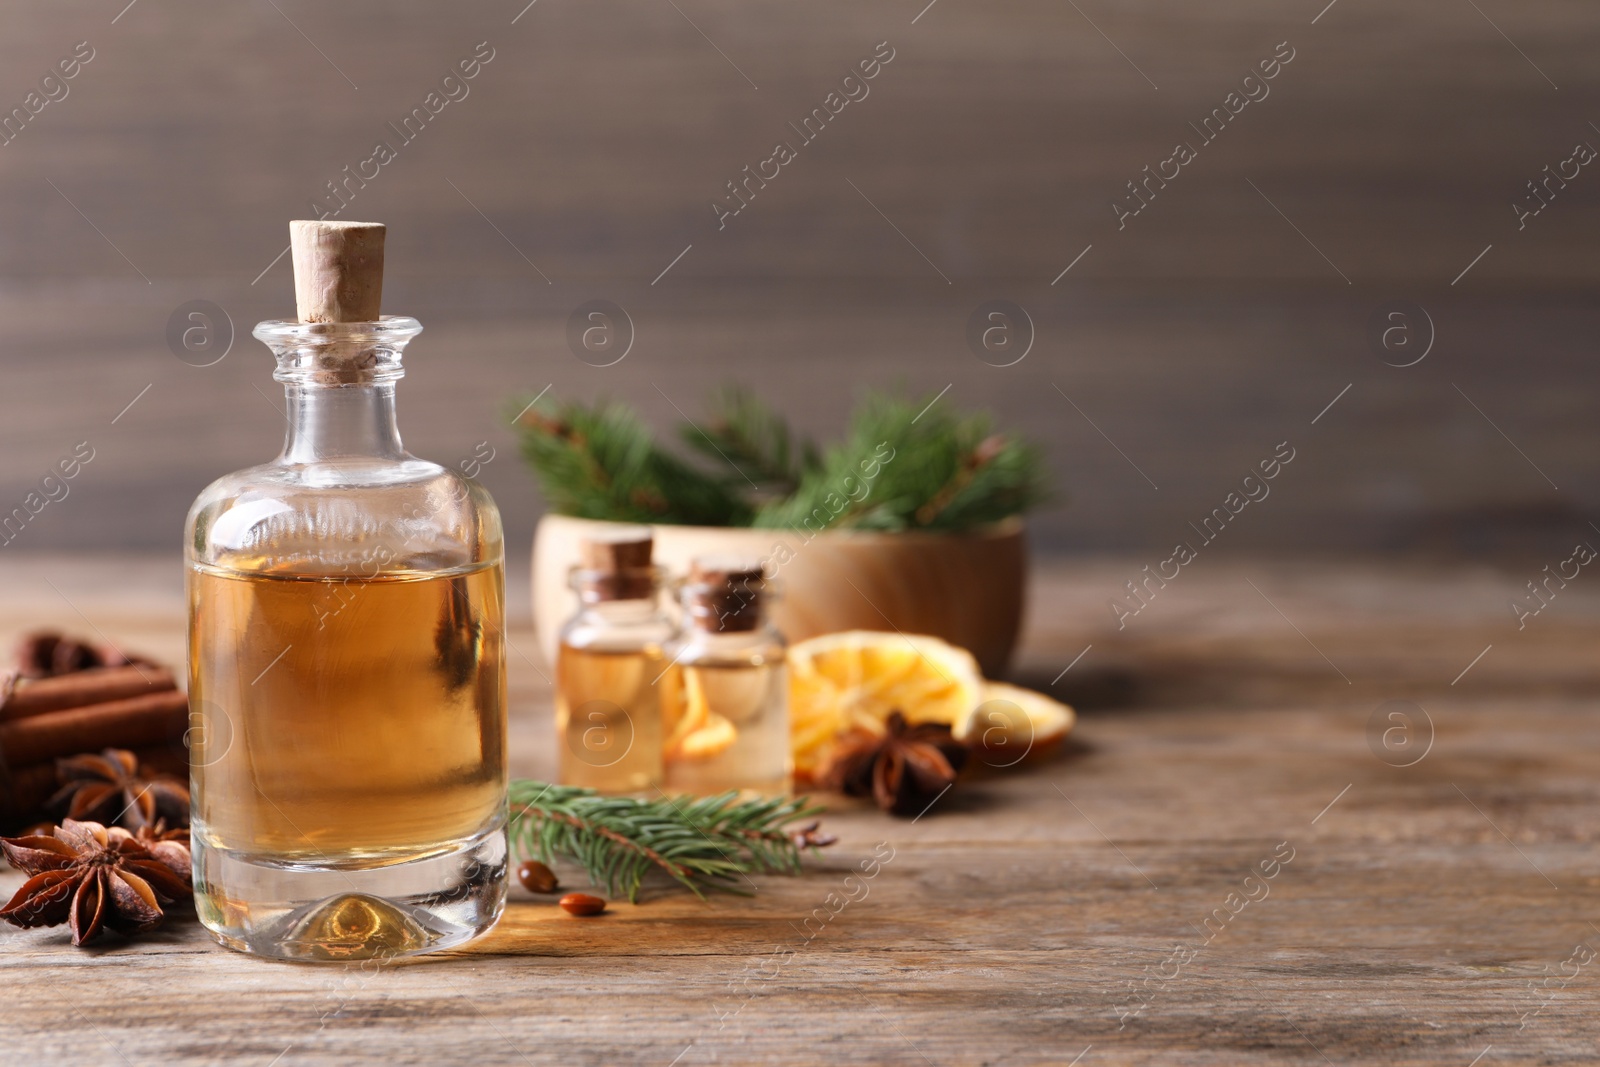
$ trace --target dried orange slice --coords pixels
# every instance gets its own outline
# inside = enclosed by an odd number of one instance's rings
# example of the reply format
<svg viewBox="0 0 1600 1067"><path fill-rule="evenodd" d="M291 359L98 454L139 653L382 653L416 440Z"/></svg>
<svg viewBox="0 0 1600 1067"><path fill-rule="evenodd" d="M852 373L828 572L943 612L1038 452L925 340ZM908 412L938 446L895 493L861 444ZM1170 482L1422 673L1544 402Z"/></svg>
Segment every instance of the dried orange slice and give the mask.
<svg viewBox="0 0 1600 1067"><path fill-rule="evenodd" d="M705 725L710 713L703 693L697 690L691 691L692 680L680 666L672 665L665 670L657 683L662 717L663 753L669 758L689 735Z"/></svg>
<svg viewBox="0 0 1600 1067"><path fill-rule="evenodd" d="M737 731L732 722L721 716L711 712L705 724L685 736L668 755L668 758L688 760L707 760L720 754L733 745L737 738Z"/></svg>
<svg viewBox="0 0 1600 1067"><path fill-rule="evenodd" d="M934 637L893 632L849 631L817 637L798 643L789 650L791 743L797 777L810 778L820 767L833 740L855 729L884 734L887 716L900 709L911 723L935 722L953 725L966 720L980 701L983 684L976 661L969 653Z"/></svg>
<svg viewBox="0 0 1600 1067"><path fill-rule="evenodd" d="M1075 721L1075 712L1071 707L1040 693L1005 683L989 682L983 686L982 700L968 715L954 725L953 735L973 748L981 761L991 766L1002 767L1042 757L1055 749L1070 731Z"/></svg>
<svg viewBox="0 0 1600 1067"><path fill-rule="evenodd" d="M702 672L672 665L659 681L663 729L663 755L666 760L707 760L725 751L737 740L737 728L728 717L712 712Z"/></svg>

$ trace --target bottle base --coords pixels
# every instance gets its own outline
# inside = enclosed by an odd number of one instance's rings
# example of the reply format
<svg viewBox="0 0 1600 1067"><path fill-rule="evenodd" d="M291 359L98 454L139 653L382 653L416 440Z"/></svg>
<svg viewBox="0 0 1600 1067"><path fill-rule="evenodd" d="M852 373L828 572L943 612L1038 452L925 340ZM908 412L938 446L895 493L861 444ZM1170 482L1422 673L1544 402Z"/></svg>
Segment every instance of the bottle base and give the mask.
<svg viewBox="0 0 1600 1067"><path fill-rule="evenodd" d="M506 825L503 818L452 848L405 861L377 864L285 863L209 844L203 826L193 828L196 906L201 922L219 943L238 951L275 959L316 962L343 962L400 958L459 946L491 929L504 908L508 874Z"/></svg>

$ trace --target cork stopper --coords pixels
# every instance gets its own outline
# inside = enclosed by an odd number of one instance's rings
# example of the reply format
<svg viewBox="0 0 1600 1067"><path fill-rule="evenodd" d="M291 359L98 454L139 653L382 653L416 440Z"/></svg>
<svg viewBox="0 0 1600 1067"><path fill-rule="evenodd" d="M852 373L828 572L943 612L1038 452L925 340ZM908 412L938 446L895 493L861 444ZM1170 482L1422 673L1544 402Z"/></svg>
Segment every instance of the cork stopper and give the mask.
<svg viewBox="0 0 1600 1067"><path fill-rule="evenodd" d="M301 323L375 322L380 318L386 227L380 223L298 220L290 222L292 255L298 318Z"/></svg>
<svg viewBox="0 0 1600 1067"><path fill-rule="evenodd" d="M655 592L656 572L652 564L653 534L648 527L628 527L623 529L594 534L582 540L579 551L580 560L579 581L584 585L580 591L585 597L597 600L640 599L652 596Z"/></svg>
<svg viewBox="0 0 1600 1067"><path fill-rule="evenodd" d="M617 573L650 568L652 564L653 534L647 527L633 527L627 529L596 534L584 539L580 548L583 568L600 572Z"/></svg>
<svg viewBox="0 0 1600 1067"><path fill-rule="evenodd" d="M761 626L766 579L761 561L743 558L717 557L700 557L692 560L684 594L685 611L697 628L715 632L749 632Z"/></svg>

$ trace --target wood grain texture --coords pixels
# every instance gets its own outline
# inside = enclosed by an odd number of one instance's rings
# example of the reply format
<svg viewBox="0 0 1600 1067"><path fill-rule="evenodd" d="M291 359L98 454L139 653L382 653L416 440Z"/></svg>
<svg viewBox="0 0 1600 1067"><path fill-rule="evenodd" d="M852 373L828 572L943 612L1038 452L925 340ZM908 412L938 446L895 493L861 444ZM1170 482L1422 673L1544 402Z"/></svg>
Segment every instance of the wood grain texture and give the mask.
<svg viewBox="0 0 1600 1067"><path fill-rule="evenodd" d="M1507 605L1526 576L1479 569L1200 559L1119 632L1105 602L1141 561L1091 558L1037 574L1020 676L1075 701L1083 715L1069 747L1051 764L966 781L915 824L842 805L826 821L842 840L799 879L763 878L756 898L697 901L666 889L589 921L519 892L500 927L466 951L375 971L261 963L217 948L191 921L143 942L72 951L61 931L0 931L1 1038L37 1063L128 1064L744 1063L1045 1064L1400 1064L1492 1064L1592 1063L1600 963L1573 964L1575 946L1600 947L1592 900L1600 882L1595 812L1600 589L1575 582L1520 632ZM109 560L0 564L4 630L28 618L101 627L109 636L166 658L181 649L181 604L170 567ZM513 757L516 774L549 774L549 695L535 661L512 656ZM1414 700L1433 720L1433 748L1413 767L1388 766L1368 744L1371 712L1389 699ZM1294 851L1260 900L1229 910L1248 873L1285 846ZM513 609L512 648L536 657L525 598ZM863 895L847 874L893 849ZM858 896L821 923L830 910L829 893ZM1173 974L1175 946L1191 954Z"/></svg>
<svg viewBox="0 0 1600 1067"><path fill-rule="evenodd" d="M14 0L0 14L0 109L10 109L79 40L96 55L0 154L0 350L0 514L10 511L76 441L98 449L93 465L23 531L14 548L165 549L177 543L183 510L213 477L270 457L282 441L282 395L251 326L293 313L284 224L350 180L348 217L389 221L385 308L424 322L399 392L405 441L419 454L455 466L488 440L500 455L482 474L506 513L513 543L526 544L541 508L502 412L512 392L628 401L665 431L731 378L773 397L808 433L836 438L856 390L899 385L963 409L982 408L1043 444L1069 506L1040 515L1032 528L1045 548L1165 547L1274 442L1315 436L1305 475L1228 536L1246 545L1333 549L1534 547L1582 521L1600 486L1589 399L1600 386L1591 340L1599 328L1600 179L1588 168L1521 230L1510 205L1593 131L1600 7L1584 0L1338 0L1140 0L937 2L897 0L778 3L503 0L134 4ZM721 230L710 203L883 40L897 57L800 157ZM1108 208L1283 40L1298 51L1292 65L1123 230ZM1367 319L1382 301L1417 300L1438 324L1435 354L1407 371L1380 364L1366 342ZM999 297L1027 308L1039 339L1022 363L998 369L972 357L965 327L979 303ZM347 178L481 41L495 57L372 181ZM575 359L565 336L568 316L597 297L627 309L639 341L622 363L601 369ZM232 317L234 350L214 367L187 366L169 352L169 317L202 298ZM1566 493L1558 493L1507 444L1495 424ZM1311 430L1310 421L1349 384L1354 388Z"/></svg>

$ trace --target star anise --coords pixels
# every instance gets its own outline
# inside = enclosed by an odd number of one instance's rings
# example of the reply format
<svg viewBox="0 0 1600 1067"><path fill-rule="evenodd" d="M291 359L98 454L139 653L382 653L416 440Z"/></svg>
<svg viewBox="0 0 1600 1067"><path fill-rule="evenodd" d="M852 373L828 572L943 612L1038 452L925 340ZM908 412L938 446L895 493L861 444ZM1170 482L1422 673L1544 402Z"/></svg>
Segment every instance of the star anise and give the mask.
<svg viewBox="0 0 1600 1067"><path fill-rule="evenodd" d="M165 820L157 820L156 824L138 827L134 833L134 839L157 859L165 863L187 883L191 878L192 874L190 845L191 839L189 827L167 829Z"/></svg>
<svg viewBox="0 0 1600 1067"><path fill-rule="evenodd" d="M931 723L908 725L902 713L896 710L888 716L886 734L874 735L861 730L839 742L821 776L821 785L852 796L873 798L881 809L902 816L919 815L954 783L969 754L966 746L953 738L949 726Z"/></svg>
<svg viewBox="0 0 1600 1067"><path fill-rule="evenodd" d="M190 799L187 786L171 776L142 774L137 756L127 750L107 749L98 755L88 754L57 760L57 777L62 786L49 802L58 811L64 804L66 818L75 820L96 819L103 822L120 822L132 830L155 823L160 816L169 819L173 825L182 825L188 822Z"/></svg>
<svg viewBox="0 0 1600 1067"><path fill-rule="evenodd" d="M43 927L69 923L74 945L83 945L97 938L106 927L128 934L148 930L160 924L165 915L161 906L192 897L189 880L125 829L69 819L50 834L0 839L0 845L10 863L31 876L0 912L0 918L18 927ZM188 849L174 841L159 842L168 856L181 849L184 868L188 867Z"/></svg>

